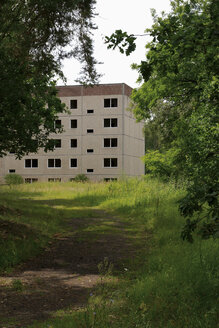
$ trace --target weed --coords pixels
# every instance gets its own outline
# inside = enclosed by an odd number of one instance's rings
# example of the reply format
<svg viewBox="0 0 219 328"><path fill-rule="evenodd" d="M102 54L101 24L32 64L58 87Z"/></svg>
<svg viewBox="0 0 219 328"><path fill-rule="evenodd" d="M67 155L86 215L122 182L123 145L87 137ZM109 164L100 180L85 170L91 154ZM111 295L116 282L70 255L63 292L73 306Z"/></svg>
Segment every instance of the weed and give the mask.
<svg viewBox="0 0 219 328"><path fill-rule="evenodd" d="M22 281L18 279L14 279L12 282L12 285L11 285L14 290L18 292L22 292L24 290L24 286L22 282L20 282Z"/></svg>
<svg viewBox="0 0 219 328"><path fill-rule="evenodd" d="M11 189L12 185L18 185L23 184L24 181L23 180L22 176L21 176L17 174L13 173L14 174L8 174L4 177L6 184L8 184L10 187Z"/></svg>
<svg viewBox="0 0 219 328"><path fill-rule="evenodd" d="M111 275L112 275L113 265L114 264L110 263L108 258L106 256L103 261L98 264L98 269L101 277L107 277Z"/></svg>

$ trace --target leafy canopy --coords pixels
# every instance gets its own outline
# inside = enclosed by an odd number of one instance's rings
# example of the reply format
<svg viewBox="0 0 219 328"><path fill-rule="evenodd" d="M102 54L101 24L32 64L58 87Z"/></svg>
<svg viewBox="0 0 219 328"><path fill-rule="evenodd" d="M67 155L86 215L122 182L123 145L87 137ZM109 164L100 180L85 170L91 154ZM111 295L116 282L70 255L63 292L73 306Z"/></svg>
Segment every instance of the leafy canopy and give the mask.
<svg viewBox="0 0 219 328"><path fill-rule="evenodd" d="M73 56L83 64L80 83L97 83L98 75L95 69L96 62L93 56L93 45L91 32L95 27L92 21L94 14L94 8L95 0L27 0L23 1L15 0L2 0L0 8L0 100L0 156L4 155L9 151L14 151L18 158L29 152L35 152L39 147L52 148L47 139L51 132L61 132L53 125L57 115L65 110L64 106L57 97L54 78L58 76L63 77L61 69L61 60Z"/></svg>
<svg viewBox="0 0 219 328"><path fill-rule="evenodd" d="M183 238L192 241L192 233L197 227L204 238L218 235L219 227L218 214L219 210L218 201L218 120L218 71L219 63L218 50L219 40L218 36L219 26L219 2L212 0L175 0L171 2L172 9L169 14L163 13L161 17L157 16L155 11L152 12L154 22L153 27L147 30L151 37L151 41L146 46L147 50L146 59L138 65L134 63L133 67L139 71L139 80L144 82L139 89L135 89L132 95L135 116L139 120L146 119L146 129L153 133L152 127L159 127L157 138L160 144L160 152L166 151L169 147L176 150L175 164L177 159L182 171L188 182L187 195L181 202L180 207L181 213L188 219L182 235ZM146 159L152 161L151 157L146 155Z"/></svg>

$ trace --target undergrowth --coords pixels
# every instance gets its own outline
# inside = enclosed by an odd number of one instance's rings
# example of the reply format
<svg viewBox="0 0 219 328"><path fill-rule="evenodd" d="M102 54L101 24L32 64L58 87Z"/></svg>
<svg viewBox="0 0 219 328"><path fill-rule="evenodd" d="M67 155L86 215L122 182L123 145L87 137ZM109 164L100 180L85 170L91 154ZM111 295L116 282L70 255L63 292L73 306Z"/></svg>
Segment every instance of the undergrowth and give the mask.
<svg viewBox="0 0 219 328"><path fill-rule="evenodd" d="M53 314L53 319L41 324L37 323L31 326L35 328L104 328L108 327L121 328L137 327L144 328L217 328L219 320L218 304L219 286L219 267L218 254L219 248L218 241L211 239L203 241L197 236L194 243L190 244L181 240L180 235L185 220L179 215L177 202L184 194L183 188L178 188L172 183L162 183L156 180L140 179L123 179L125 181L95 184L91 183L85 184L46 184L22 185L11 191L5 187L1 188L1 204L9 211L4 215L4 219L26 225L45 238L51 238L53 234L59 231L65 232L65 223L72 215L83 218L92 214L92 210L98 208L117 215L126 223L126 232L134 246L138 246L139 250L135 258L130 258L125 264L124 269L117 277L109 262L100 264L101 278L99 286L95 288L86 307L76 311L71 308L64 309ZM20 215L15 215L12 211L21 211Z"/></svg>

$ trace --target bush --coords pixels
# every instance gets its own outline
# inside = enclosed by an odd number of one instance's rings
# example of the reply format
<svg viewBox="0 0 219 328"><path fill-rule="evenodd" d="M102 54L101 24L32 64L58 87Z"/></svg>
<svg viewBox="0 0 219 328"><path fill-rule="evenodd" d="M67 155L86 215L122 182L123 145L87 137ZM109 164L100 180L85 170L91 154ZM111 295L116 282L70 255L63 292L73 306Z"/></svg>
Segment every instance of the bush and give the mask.
<svg viewBox="0 0 219 328"><path fill-rule="evenodd" d="M173 178L177 179L180 174L180 170L179 163L177 163L177 158L178 150L174 148L170 148L169 150L161 152L162 151L156 150L148 150L143 158L143 162L144 160L146 170L146 174L149 174L154 177L160 178L164 180L168 180L169 178Z"/></svg>
<svg viewBox="0 0 219 328"><path fill-rule="evenodd" d="M7 174L4 179L5 179L6 184L10 185L8 186L14 185L18 185L23 183L24 182L22 176L21 176L17 174Z"/></svg>
<svg viewBox="0 0 219 328"><path fill-rule="evenodd" d="M89 181L88 177L84 174L80 174L76 175L76 176L73 180L73 181L78 182L88 182Z"/></svg>

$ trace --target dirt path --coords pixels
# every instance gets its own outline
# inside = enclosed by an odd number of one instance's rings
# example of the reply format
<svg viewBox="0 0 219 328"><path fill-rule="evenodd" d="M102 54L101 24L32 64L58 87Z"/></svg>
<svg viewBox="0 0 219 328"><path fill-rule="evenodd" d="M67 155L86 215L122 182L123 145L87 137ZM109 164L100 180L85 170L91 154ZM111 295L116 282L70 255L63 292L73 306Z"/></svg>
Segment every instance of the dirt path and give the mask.
<svg viewBox="0 0 219 328"><path fill-rule="evenodd" d="M57 235L53 243L40 256L32 259L18 268L11 274L0 278L0 328L15 328L20 327L25 328L35 320L44 320L52 316L53 312L59 310L69 307L76 309L85 305L91 289L95 287L99 280L98 264L106 258L117 268L122 268L122 259L130 255L134 250L124 232L124 226L119 219L106 214L106 213L96 211L97 216L93 218L73 218L69 224L69 233L64 235Z"/></svg>

